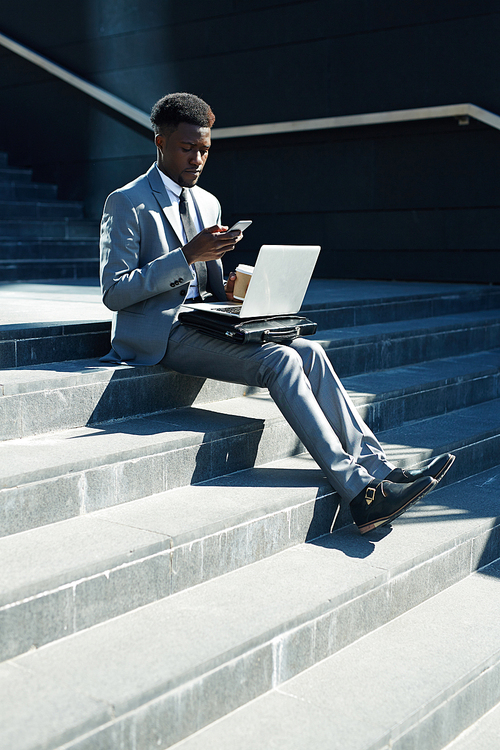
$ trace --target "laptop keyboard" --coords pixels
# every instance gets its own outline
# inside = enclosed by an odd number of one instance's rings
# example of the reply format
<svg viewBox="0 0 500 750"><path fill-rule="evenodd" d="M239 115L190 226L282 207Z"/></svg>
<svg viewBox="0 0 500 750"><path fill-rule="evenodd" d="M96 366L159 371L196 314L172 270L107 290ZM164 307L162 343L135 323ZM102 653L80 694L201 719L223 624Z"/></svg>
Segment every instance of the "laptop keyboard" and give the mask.
<svg viewBox="0 0 500 750"><path fill-rule="evenodd" d="M241 305L236 305L238 306L226 306L219 308L214 307L212 310L214 312L222 312L234 314L239 314L241 311Z"/></svg>

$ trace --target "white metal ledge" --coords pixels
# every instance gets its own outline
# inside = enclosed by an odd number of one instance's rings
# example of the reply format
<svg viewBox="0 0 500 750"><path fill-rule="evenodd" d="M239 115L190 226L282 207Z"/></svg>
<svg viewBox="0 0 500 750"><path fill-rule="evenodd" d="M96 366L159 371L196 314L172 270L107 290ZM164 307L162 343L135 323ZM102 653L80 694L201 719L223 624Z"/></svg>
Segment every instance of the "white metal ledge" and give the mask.
<svg viewBox="0 0 500 750"><path fill-rule="evenodd" d="M213 129L213 138L230 138L305 131L359 126L450 117L471 117L500 130L500 117L488 111L470 103L377 112L361 114L272 123Z"/></svg>
<svg viewBox="0 0 500 750"><path fill-rule="evenodd" d="M470 103L426 107L330 117L219 128L212 128L212 139L236 138L360 126L451 117L472 117L500 131L500 116ZM149 115L118 97L74 74L48 59L0 33L0 44L6 48L83 92L129 119L151 131L151 125Z"/></svg>

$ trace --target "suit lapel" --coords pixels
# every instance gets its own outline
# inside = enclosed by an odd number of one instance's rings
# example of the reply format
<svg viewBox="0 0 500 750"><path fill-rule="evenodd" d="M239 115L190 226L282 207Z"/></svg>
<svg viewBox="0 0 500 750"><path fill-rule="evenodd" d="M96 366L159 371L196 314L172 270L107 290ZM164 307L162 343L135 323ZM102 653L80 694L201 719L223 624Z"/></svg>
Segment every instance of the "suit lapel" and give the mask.
<svg viewBox="0 0 500 750"><path fill-rule="evenodd" d="M179 240L182 246L185 240L178 233L175 210L170 201L167 191L159 174L155 164L154 163L147 173L147 176L153 193L160 206L162 211ZM203 227L212 226L214 223L213 209L206 200L204 195L204 191L195 186L191 190L191 194L195 203L201 219Z"/></svg>
<svg viewBox="0 0 500 750"><path fill-rule="evenodd" d="M182 246L184 242L177 232L175 219L171 218L175 216L173 207L170 202L168 195L155 164L153 164L146 174L152 191L163 213ZM223 276L222 265L221 260L217 261L209 261L207 264L207 270L212 290L218 299L225 300L226 298L222 280ZM204 226L212 226L217 220L214 215L209 203L204 199L204 191L195 186L191 191Z"/></svg>
<svg viewBox="0 0 500 750"><path fill-rule="evenodd" d="M175 210L171 203L164 185L155 164L149 169L147 175L152 191L172 229L175 233L181 245L184 245L184 239L178 234Z"/></svg>

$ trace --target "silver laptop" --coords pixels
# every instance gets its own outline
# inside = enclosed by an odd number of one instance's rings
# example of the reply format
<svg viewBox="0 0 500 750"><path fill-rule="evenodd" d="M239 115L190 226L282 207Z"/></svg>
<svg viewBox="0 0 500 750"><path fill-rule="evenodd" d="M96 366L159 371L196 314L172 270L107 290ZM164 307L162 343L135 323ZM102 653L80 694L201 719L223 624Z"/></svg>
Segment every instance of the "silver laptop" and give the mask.
<svg viewBox="0 0 500 750"><path fill-rule="evenodd" d="M246 318L294 314L298 312L301 306L321 248L317 246L263 245L260 250L252 276L243 303L225 302L192 303L185 301L184 306L218 313L240 318Z"/></svg>

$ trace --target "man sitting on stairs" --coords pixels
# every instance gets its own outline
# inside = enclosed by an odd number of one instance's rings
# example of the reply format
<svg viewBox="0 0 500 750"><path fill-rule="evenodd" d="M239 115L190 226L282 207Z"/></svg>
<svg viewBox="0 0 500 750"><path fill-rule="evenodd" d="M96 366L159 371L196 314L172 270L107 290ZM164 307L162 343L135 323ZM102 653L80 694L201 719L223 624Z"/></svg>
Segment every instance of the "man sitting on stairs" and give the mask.
<svg viewBox="0 0 500 750"><path fill-rule="evenodd" d="M189 93L167 94L154 105L151 116L158 159L145 174L112 193L106 200L101 226L101 284L104 304L113 312L111 351L103 361L136 365L161 365L183 374L267 388L284 417L326 475L330 484L350 506L352 516L362 534L391 522L436 485L455 459L450 453L438 457L419 470L407 471L390 464L379 442L360 417L321 346L300 337L288 345L267 343L242 345L213 338L181 324L177 317L184 300L232 299L234 272L224 286L221 258L235 247L242 234L222 226L220 204L214 196L196 185L209 155L214 114L204 101Z"/></svg>

